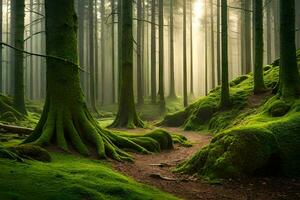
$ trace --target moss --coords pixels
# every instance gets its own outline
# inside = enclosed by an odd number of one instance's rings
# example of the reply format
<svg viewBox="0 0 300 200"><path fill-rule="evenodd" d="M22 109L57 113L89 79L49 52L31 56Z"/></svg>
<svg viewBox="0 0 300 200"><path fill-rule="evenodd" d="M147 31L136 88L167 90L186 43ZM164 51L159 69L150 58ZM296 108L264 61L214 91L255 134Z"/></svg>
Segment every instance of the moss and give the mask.
<svg viewBox="0 0 300 200"><path fill-rule="evenodd" d="M187 139L185 136L176 134L172 134L173 143L176 144L178 144L185 147L191 147L192 145Z"/></svg>
<svg viewBox="0 0 300 200"><path fill-rule="evenodd" d="M161 150L166 150L173 149L173 140L171 135L166 131L161 129L158 129L145 135L145 137L151 138L158 142Z"/></svg>
<svg viewBox="0 0 300 200"><path fill-rule="evenodd" d="M32 145L21 145L11 148L15 153L21 157L25 158L29 158L31 159L40 161L45 162L49 162L51 161L51 157L48 151L38 146Z"/></svg>
<svg viewBox="0 0 300 200"><path fill-rule="evenodd" d="M0 159L0 199L24 199L38 200L43 199L78 200L87 199L96 200L107 199L116 200L127 199L134 200L143 199L147 200L154 199L164 199L169 200L177 198L149 186L138 183L131 179L113 170L106 163L76 156L57 153L51 153L52 162L48 163L27 160L26 163L18 163L14 161L10 161L5 159Z"/></svg>
<svg viewBox="0 0 300 200"><path fill-rule="evenodd" d="M288 113L288 112L290 108L291 107L284 102L285 101L279 100L274 102L270 105L269 112L272 117L281 117Z"/></svg>

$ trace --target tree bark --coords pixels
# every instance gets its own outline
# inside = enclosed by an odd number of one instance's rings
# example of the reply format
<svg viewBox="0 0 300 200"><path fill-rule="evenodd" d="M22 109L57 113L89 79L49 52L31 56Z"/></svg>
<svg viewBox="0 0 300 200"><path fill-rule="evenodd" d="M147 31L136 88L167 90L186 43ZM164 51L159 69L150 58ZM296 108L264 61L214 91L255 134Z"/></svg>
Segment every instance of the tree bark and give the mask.
<svg viewBox="0 0 300 200"><path fill-rule="evenodd" d="M156 102L156 94L157 90L156 79L156 24L156 0L152 0L151 3L151 101L154 105Z"/></svg>
<svg viewBox="0 0 300 200"><path fill-rule="evenodd" d="M170 0L170 27L169 25L170 31L170 92L169 97L174 99L178 97L176 97L175 82L175 74L174 57L174 0Z"/></svg>
<svg viewBox="0 0 300 200"><path fill-rule="evenodd" d="M120 62L121 62L121 75L120 79L121 83L120 84L120 94L118 114L117 114L116 118L110 127L123 127L128 128L143 127L144 125L138 116L136 112L134 100L133 85L133 34L132 29L133 25L132 12L132 0L124 0L122 3L122 32L121 41L122 47L127 47L122 49L122 53Z"/></svg>
<svg viewBox="0 0 300 200"><path fill-rule="evenodd" d="M143 66L142 57L142 25L143 27L142 18L142 0L137 0L137 19L138 17L137 26L137 101L138 105L143 105L144 103L143 84L142 75L143 69L142 71Z"/></svg>
<svg viewBox="0 0 300 200"><path fill-rule="evenodd" d="M280 0L280 84L279 93L282 97L286 98L293 97L299 97L300 93L300 81L299 74L297 66L296 52L295 39L295 0Z"/></svg>
<svg viewBox="0 0 300 200"><path fill-rule="evenodd" d="M187 27L186 22L187 21L186 16L186 0L184 0L183 3L183 101L184 107L187 107L188 105L188 100L187 83L187 36L186 31Z"/></svg>
<svg viewBox="0 0 300 200"><path fill-rule="evenodd" d="M216 76L215 73L215 48L214 33L215 35L214 30L214 19L213 4L213 0L210 0L211 7L210 9L211 13L210 13L211 29L211 39L210 37L211 41L211 59L212 65L211 63L212 71L212 89L216 88L215 87L216 82L215 77Z"/></svg>
<svg viewBox="0 0 300 200"><path fill-rule="evenodd" d="M22 52L18 51L14 53L15 56L14 61L15 59L14 82L14 101L13 106L16 110L22 114L27 115L27 113L25 103L25 99L24 78L24 63L23 61L24 57ZM22 0L13 0L12 3L12 13L14 13L13 17L15 17L15 26L14 31L15 29L14 35L15 47L21 50L24 50L24 29L25 7L25 2Z"/></svg>
<svg viewBox="0 0 300 200"><path fill-rule="evenodd" d="M165 112L165 106L164 87L164 0L159 0L159 98L160 112L163 113Z"/></svg>
<svg viewBox="0 0 300 200"><path fill-rule="evenodd" d="M228 74L228 17L227 4L227 0L222 0L221 7L222 28L222 77L221 94L220 107L223 109L229 108L227 107L230 106L230 95L229 91Z"/></svg>
<svg viewBox="0 0 300 200"><path fill-rule="evenodd" d="M263 49L264 51L263 44L264 46L263 37L263 5L262 0L255 0L254 7L254 20L255 27L254 31L255 43L255 56L254 77L254 93L260 93L265 91L265 86L263 76Z"/></svg>

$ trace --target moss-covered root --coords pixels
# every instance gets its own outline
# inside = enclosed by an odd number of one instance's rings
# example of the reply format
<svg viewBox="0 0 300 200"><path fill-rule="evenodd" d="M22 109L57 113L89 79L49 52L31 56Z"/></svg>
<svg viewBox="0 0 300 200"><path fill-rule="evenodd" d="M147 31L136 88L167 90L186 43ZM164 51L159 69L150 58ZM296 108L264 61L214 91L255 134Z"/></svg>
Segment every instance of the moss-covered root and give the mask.
<svg viewBox="0 0 300 200"><path fill-rule="evenodd" d="M227 178L242 177L240 176L259 174L278 173L279 169L274 168L279 164L274 163L279 161L279 151L277 142L275 136L268 130L260 128L244 128L246 129L234 130L220 134L213 139L210 145L206 146L196 154L189 160L179 165L175 171L180 172L203 175L212 179Z"/></svg>
<svg viewBox="0 0 300 200"><path fill-rule="evenodd" d="M2 95L0 95L0 119L3 121L13 122L14 121L20 120L24 118L24 115L23 115L17 111L9 104L11 104L10 99Z"/></svg>
<svg viewBox="0 0 300 200"><path fill-rule="evenodd" d="M157 133L153 132L141 137L133 137L125 135L120 135L104 129L102 129L90 114L86 107L82 109L73 110L72 113L65 110L56 112L52 110L45 109L40 121L33 134L24 141L24 143L28 143L40 146L55 145L68 152L71 146L77 151L83 155L88 156L95 148L99 158L105 158L109 157L116 160L132 160L132 157L122 149L129 150L146 154L159 151L163 149L167 149L172 147L172 138L167 132Z"/></svg>

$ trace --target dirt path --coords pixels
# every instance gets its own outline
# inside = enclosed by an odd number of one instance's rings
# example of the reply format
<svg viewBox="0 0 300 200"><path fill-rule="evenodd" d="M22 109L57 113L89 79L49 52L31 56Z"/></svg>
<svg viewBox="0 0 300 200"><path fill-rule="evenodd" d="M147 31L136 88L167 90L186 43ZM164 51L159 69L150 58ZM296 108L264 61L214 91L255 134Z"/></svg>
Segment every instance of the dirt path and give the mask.
<svg viewBox="0 0 300 200"><path fill-rule="evenodd" d="M207 199L224 200L222 199L250 200L263 199L261 200L276 199L282 199L287 200L300 199L300 180L280 179L250 179L238 181L228 181L220 185L211 185L202 180L197 179L194 177L171 173L171 169L179 163L192 155L202 147L210 142L211 136L207 134L200 134L196 132L188 132L175 128L166 128L171 132L185 135L193 143L193 147L189 148L186 148L176 145L174 150L151 155L144 155L134 154L135 158L135 163L123 163L112 161L114 168L119 171L133 178L139 182L154 186L164 191L171 193L180 198L190 200ZM166 178L171 180L164 180L158 177L158 176Z"/></svg>

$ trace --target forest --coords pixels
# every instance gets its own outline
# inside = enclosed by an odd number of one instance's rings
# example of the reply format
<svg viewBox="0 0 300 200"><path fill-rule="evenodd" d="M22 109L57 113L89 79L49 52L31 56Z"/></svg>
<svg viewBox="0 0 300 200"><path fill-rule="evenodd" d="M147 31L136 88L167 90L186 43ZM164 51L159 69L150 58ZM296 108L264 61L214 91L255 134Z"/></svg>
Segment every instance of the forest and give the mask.
<svg viewBox="0 0 300 200"><path fill-rule="evenodd" d="M289 200L300 199L300 0L43 0L0 0L0 200L159 200L163 199L210 200Z"/></svg>

